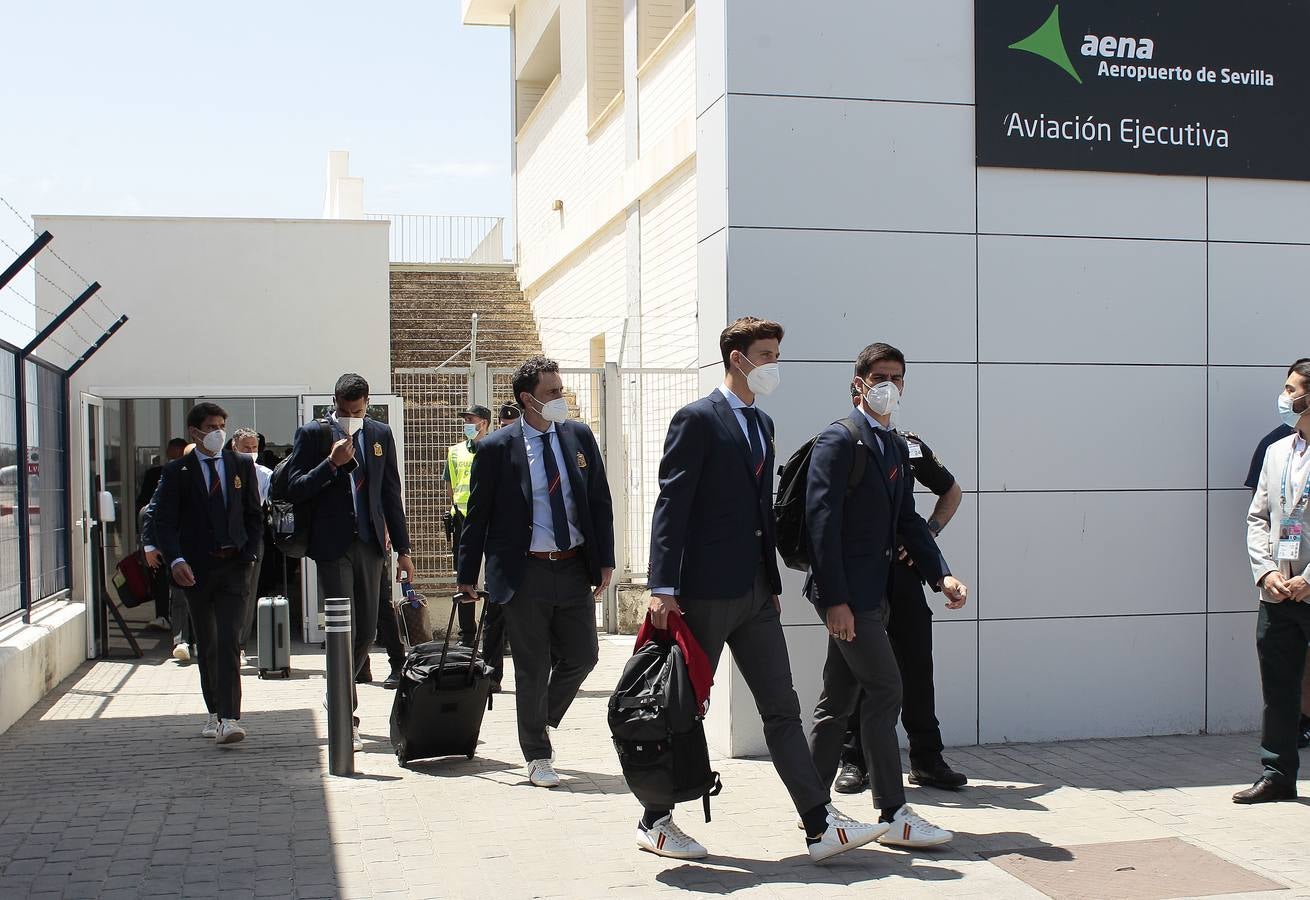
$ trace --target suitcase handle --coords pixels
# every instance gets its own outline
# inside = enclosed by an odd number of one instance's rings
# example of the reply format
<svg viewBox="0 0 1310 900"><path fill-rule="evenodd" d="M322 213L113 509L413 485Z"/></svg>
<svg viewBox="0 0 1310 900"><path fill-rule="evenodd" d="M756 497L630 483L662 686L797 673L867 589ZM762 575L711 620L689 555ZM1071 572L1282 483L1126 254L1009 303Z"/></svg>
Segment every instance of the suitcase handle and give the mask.
<svg viewBox="0 0 1310 900"><path fill-rule="evenodd" d="M488 594L484 591L478 591L478 598L484 601L483 608L478 621L469 666L468 675L471 682L473 678L473 673L479 658L479 651L487 610ZM457 593L452 596L452 604L438 671L444 671L445 664L457 613L459 605L467 595L463 593Z"/></svg>

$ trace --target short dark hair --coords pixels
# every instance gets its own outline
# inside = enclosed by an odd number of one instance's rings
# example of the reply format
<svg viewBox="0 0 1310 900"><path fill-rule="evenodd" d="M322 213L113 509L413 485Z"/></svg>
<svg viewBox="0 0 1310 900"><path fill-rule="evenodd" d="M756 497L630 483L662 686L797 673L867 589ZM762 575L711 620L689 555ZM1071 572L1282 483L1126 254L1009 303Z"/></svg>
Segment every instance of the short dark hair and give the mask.
<svg viewBox="0 0 1310 900"><path fill-rule="evenodd" d="M169 449L184 449L189 443L186 439L178 437L169 440L167 447Z"/></svg>
<svg viewBox="0 0 1310 900"><path fill-rule="evenodd" d="M498 415L498 419L507 419L511 420L519 418L522 414L516 403L511 402L507 402L500 407Z"/></svg>
<svg viewBox="0 0 1310 900"><path fill-rule="evenodd" d="M746 354L752 344L759 340L774 339L781 341L784 336L783 326L776 322L751 316L746 316L737 319L728 325L721 333L719 342L725 371L731 369L730 358L733 350Z"/></svg>
<svg viewBox="0 0 1310 900"><path fill-rule="evenodd" d="M1289 367L1287 374L1289 376L1295 372L1305 377L1310 378L1310 358L1301 358L1292 363Z"/></svg>
<svg viewBox="0 0 1310 900"><path fill-rule="evenodd" d="M878 342L866 347L859 353L855 361L855 375L862 378L868 375L876 363L889 360L899 363L904 373L906 366L905 355L898 349L886 343Z"/></svg>
<svg viewBox="0 0 1310 900"><path fill-rule="evenodd" d="M228 415L227 411L215 403L206 401L198 403L188 412L186 423L188 428L200 428L208 417L217 416L226 419Z"/></svg>
<svg viewBox="0 0 1310 900"><path fill-rule="evenodd" d="M530 394L537 388L544 373L559 373L559 366L557 362L551 359L538 355L528 359L514 372L512 380L512 388L516 402L520 401L521 395L526 392Z"/></svg>
<svg viewBox="0 0 1310 900"><path fill-rule="evenodd" d="M370 392L368 382L361 376L355 373L344 374L337 380L334 391L334 397L341 400L354 401L368 397Z"/></svg>

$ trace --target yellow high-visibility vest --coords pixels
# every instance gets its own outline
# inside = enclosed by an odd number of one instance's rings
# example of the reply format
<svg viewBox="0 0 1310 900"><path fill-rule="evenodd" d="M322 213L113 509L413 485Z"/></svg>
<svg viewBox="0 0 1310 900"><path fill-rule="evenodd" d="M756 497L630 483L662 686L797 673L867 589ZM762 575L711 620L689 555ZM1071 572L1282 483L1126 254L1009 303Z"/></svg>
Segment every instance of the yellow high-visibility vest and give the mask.
<svg viewBox="0 0 1310 900"><path fill-rule="evenodd" d="M446 478L450 486L452 498L452 508L461 515L467 516L469 499L471 490L471 472L474 454L469 448L468 442L461 442L450 447L448 452Z"/></svg>

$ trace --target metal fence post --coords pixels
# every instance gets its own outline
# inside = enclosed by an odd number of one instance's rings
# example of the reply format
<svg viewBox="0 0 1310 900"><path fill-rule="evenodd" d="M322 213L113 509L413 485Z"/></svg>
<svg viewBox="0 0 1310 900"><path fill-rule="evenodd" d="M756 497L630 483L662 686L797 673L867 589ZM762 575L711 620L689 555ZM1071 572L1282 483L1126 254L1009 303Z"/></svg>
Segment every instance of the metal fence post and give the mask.
<svg viewBox="0 0 1310 900"><path fill-rule="evenodd" d="M493 417L497 414L497 410L492 404L492 387L488 362L475 362L471 369L469 388L470 405L482 405L491 410Z"/></svg>
<svg viewBox="0 0 1310 900"><path fill-rule="evenodd" d="M326 641L329 773L335 776L349 776L354 774L352 689L353 685L351 603L349 598L325 599L325 623Z"/></svg>
<svg viewBox="0 0 1310 900"><path fill-rule="evenodd" d="M604 625L607 633L617 634L619 629L618 602L619 583L627 574L628 499L627 494L627 446L624 435L623 420L623 389L620 370L616 361L605 364L603 379L604 412L602 420L605 433L604 441L606 449L606 472L612 500L615 538L615 571L604 598Z"/></svg>

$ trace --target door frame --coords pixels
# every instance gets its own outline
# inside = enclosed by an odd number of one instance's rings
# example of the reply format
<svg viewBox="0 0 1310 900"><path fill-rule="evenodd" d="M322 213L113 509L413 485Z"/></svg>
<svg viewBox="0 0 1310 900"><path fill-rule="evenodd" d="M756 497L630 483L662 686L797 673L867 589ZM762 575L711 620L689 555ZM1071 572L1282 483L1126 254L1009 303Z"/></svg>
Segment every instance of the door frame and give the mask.
<svg viewBox="0 0 1310 900"><path fill-rule="evenodd" d="M98 518L95 483L103 490L105 471L104 397L83 391L79 397L79 413L81 424L81 445L76 452L81 464L78 469L79 479L80 513L74 523L81 535L81 578L84 588L83 597L86 613L86 658L94 658L98 655L97 640L98 620L96 570L92 550L91 530Z"/></svg>

